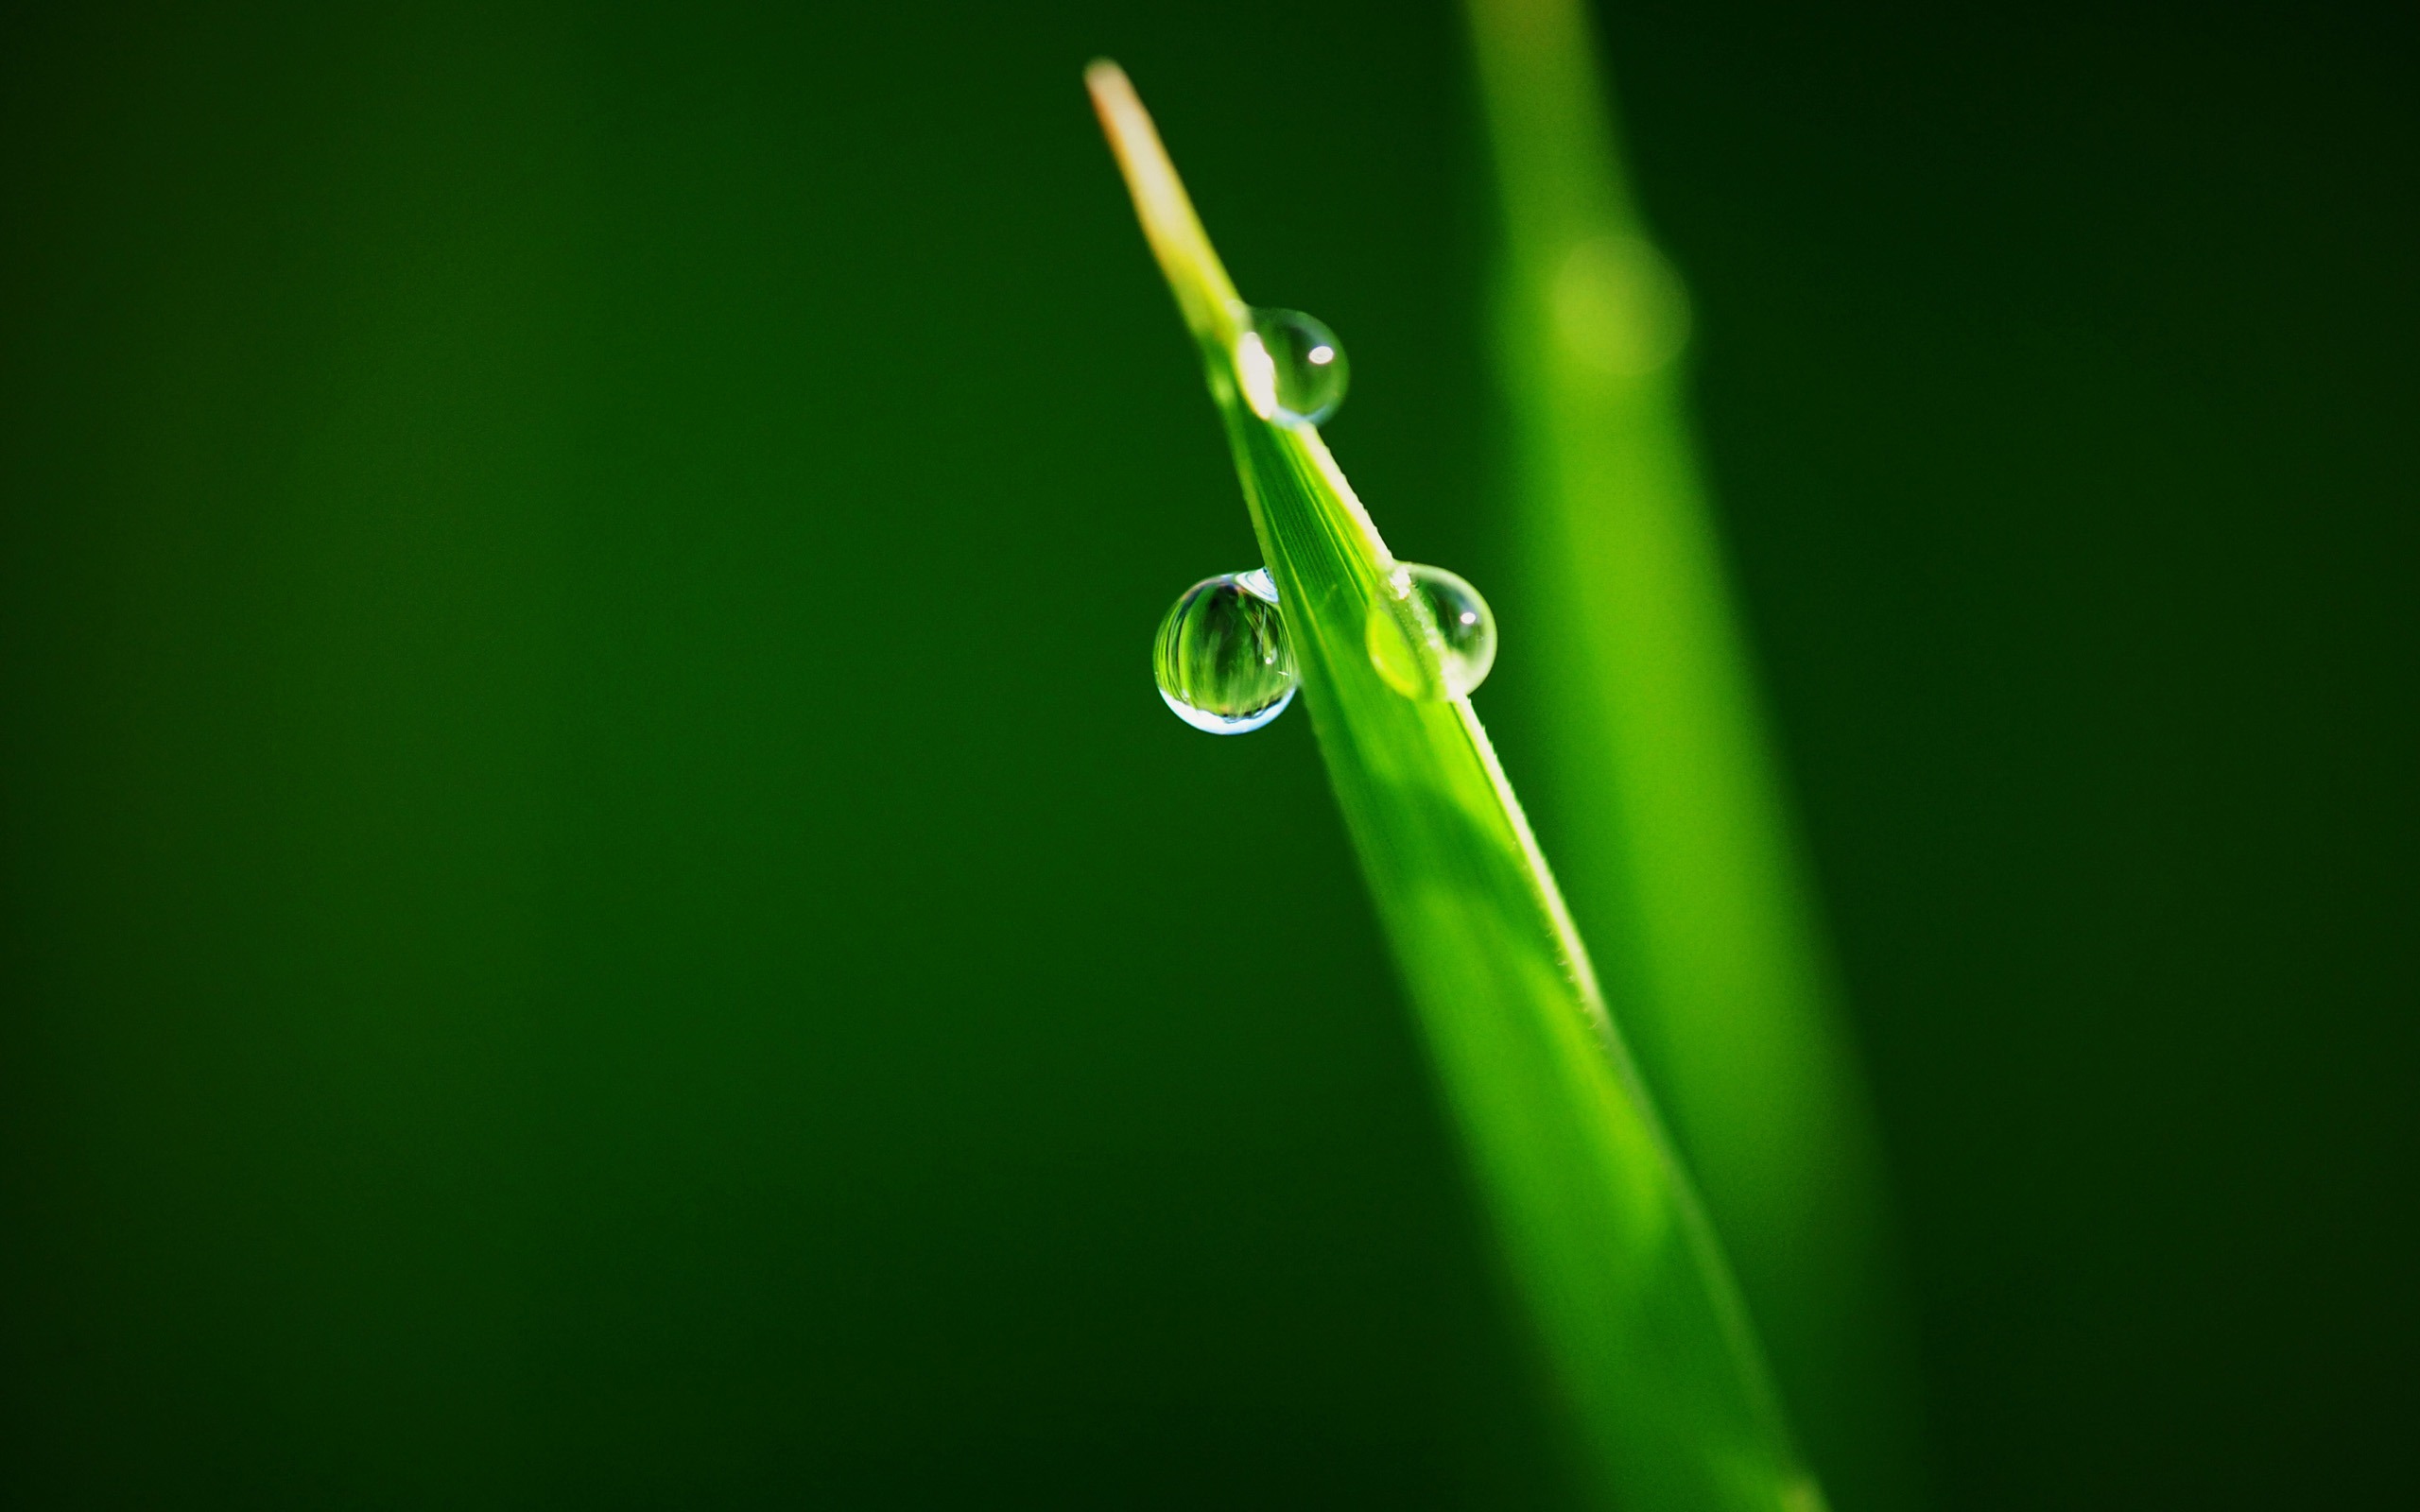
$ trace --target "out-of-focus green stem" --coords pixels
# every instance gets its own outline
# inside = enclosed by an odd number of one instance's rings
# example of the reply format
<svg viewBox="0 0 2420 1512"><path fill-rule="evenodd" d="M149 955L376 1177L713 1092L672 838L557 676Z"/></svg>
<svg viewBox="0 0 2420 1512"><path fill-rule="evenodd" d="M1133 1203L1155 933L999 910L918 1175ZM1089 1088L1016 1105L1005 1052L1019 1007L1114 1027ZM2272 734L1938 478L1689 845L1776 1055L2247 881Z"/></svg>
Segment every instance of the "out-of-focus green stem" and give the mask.
<svg viewBox="0 0 2420 1512"><path fill-rule="evenodd" d="M1500 361L1519 442L1518 527L1530 600L1546 617L1521 636L1554 708L1539 801L1582 933L1594 943L1608 996L1702 1188L1817 1469L1842 1507L1904 1507L1915 1502L1911 1398L1870 1118L1838 1013L1685 425L1682 382L1690 315L1681 284L1643 233L1620 167L1589 26L1579 0L1468 0L1504 227L1498 305Z"/></svg>

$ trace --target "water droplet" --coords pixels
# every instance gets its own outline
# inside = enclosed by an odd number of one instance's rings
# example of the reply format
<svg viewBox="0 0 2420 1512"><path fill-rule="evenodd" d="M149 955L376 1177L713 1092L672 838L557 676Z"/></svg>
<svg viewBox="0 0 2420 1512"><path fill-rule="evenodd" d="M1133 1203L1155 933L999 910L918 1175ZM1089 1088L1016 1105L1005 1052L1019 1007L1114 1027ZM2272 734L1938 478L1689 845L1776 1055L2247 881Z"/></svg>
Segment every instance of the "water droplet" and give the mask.
<svg viewBox="0 0 2420 1512"><path fill-rule="evenodd" d="M1256 308L1250 311L1248 326L1236 344L1237 375L1246 398L1259 417L1289 424L1318 424L1331 416L1343 400L1349 378L1349 364L1340 342L1324 323L1298 311Z"/></svg>
<svg viewBox="0 0 2420 1512"><path fill-rule="evenodd" d="M1296 672L1275 586L1266 568L1205 579L1187 590L1170 610L1154 639L1153 662L1157 684L1170 710L1194 728L1219 734L1245 733L1267 724L1282 713L1295 695Z"/></svg>
<svg viewBox="0 0 2420 1512"><path fill-rule="evenodd" d="M1691 326L1687 297L1676 273L1651 244L1634 235L1616 234L1596 237L1575 246L1554 279L1549 295L1555 327L1565 350L1583 363L1616 377L1641 378L1668 365L1685 346Z"/></svg>
<svg viewBox="0 0 2420 1512"><path fill-rule="evenodd" d="M1497 638L1494 616L1478 592L1461 576L1439 568L1403 561L1390 574L1381 595L1373 600L1365 628L1365 643L1374 667L1391 686L1410 698L1438 700L1466 696L1486 679L1496 655Z"/></svg>

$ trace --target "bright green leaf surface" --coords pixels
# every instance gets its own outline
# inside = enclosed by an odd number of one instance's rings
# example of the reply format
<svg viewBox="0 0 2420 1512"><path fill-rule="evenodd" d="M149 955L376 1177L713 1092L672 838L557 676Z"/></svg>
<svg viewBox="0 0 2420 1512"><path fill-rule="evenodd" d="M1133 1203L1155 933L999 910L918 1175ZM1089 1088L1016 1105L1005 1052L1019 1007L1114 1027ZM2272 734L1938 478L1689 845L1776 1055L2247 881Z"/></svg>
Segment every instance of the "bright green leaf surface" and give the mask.
<svg viewBox="0 0 2420 1512"><path fill-rule="evenodd" d="M1394 692L1369 661L1366 626L1395 562L1316 431L1268 422L1249 404L1234 355L1244 310L1125 76L1102 63L1088 77L1152 248L1201 351L1266 560L1279 586L1311 720L1364 871L1545 1353L1576 1424L1590 1482L1608 1503L1630 1508L1788 1508L1802 1512L1822 1500L1798 1463L1713 1236L1607 1017L1586 955L1468 698L1417 702Z"/></svg>

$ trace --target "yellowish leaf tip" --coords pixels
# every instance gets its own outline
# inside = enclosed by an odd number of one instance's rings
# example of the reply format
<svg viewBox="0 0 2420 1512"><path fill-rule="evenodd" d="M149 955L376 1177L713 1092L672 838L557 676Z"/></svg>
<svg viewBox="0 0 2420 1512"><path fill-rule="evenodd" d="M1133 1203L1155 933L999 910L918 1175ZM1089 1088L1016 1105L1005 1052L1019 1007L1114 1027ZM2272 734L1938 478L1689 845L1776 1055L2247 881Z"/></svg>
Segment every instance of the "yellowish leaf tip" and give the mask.
<svg viewBox="0 0 2420 1512"><path fill-rule="evenodd" d="M1087 65L1084 77L1094 105L1127 183L1149 243L1177 298L1187 323L1199 336L1228 345L1239 331L1241 301L1207 237L1151 119L1123 70L1114 60L1098 59Z"/></svg>

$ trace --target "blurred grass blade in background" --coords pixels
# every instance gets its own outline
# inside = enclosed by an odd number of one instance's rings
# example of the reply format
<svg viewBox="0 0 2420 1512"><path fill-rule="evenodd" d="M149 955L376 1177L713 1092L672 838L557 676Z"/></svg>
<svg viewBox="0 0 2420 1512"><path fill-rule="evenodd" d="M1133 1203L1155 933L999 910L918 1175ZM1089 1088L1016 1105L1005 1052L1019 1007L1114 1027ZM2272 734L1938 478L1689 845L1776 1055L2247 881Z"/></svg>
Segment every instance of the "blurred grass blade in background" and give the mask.
<svg viewBox="0 0 2420 1512"><path fill-rule="evenodd" d="M1606 1017L1589 962L1467 696L1410 698L1373 664L1373 623L1394 604L1397 565L1313 426L1271 413L1251 321L1124 74L1104 61L1087 78L1150 242L1202 354L1268 568L1275 579L1309 714L1353 841L1543 1352L1572 1418L1586 1483L1603 1503L1634 1508L1814 1508L1822 1499L1800 1465L1714 1236Z"/></svg>
<svg viewBox="0 0 2420 1512"><path fill-rule="evenodd" d="M1914 1499L1912 1411L1870 1113L1836 1009L1684 417L1682 362L1691 318L1681 283L1643 232L1617 159L1589 27L1578 0L1469 0L1479 79L1504 221L1497 349L1519 446L1518 558L1543 622L1525 638L1545 704L1544 808L1581 924L1605 955L1609 990L1738 1275L1811 1457L1844 1507L1903 1506Z"/></svg>

